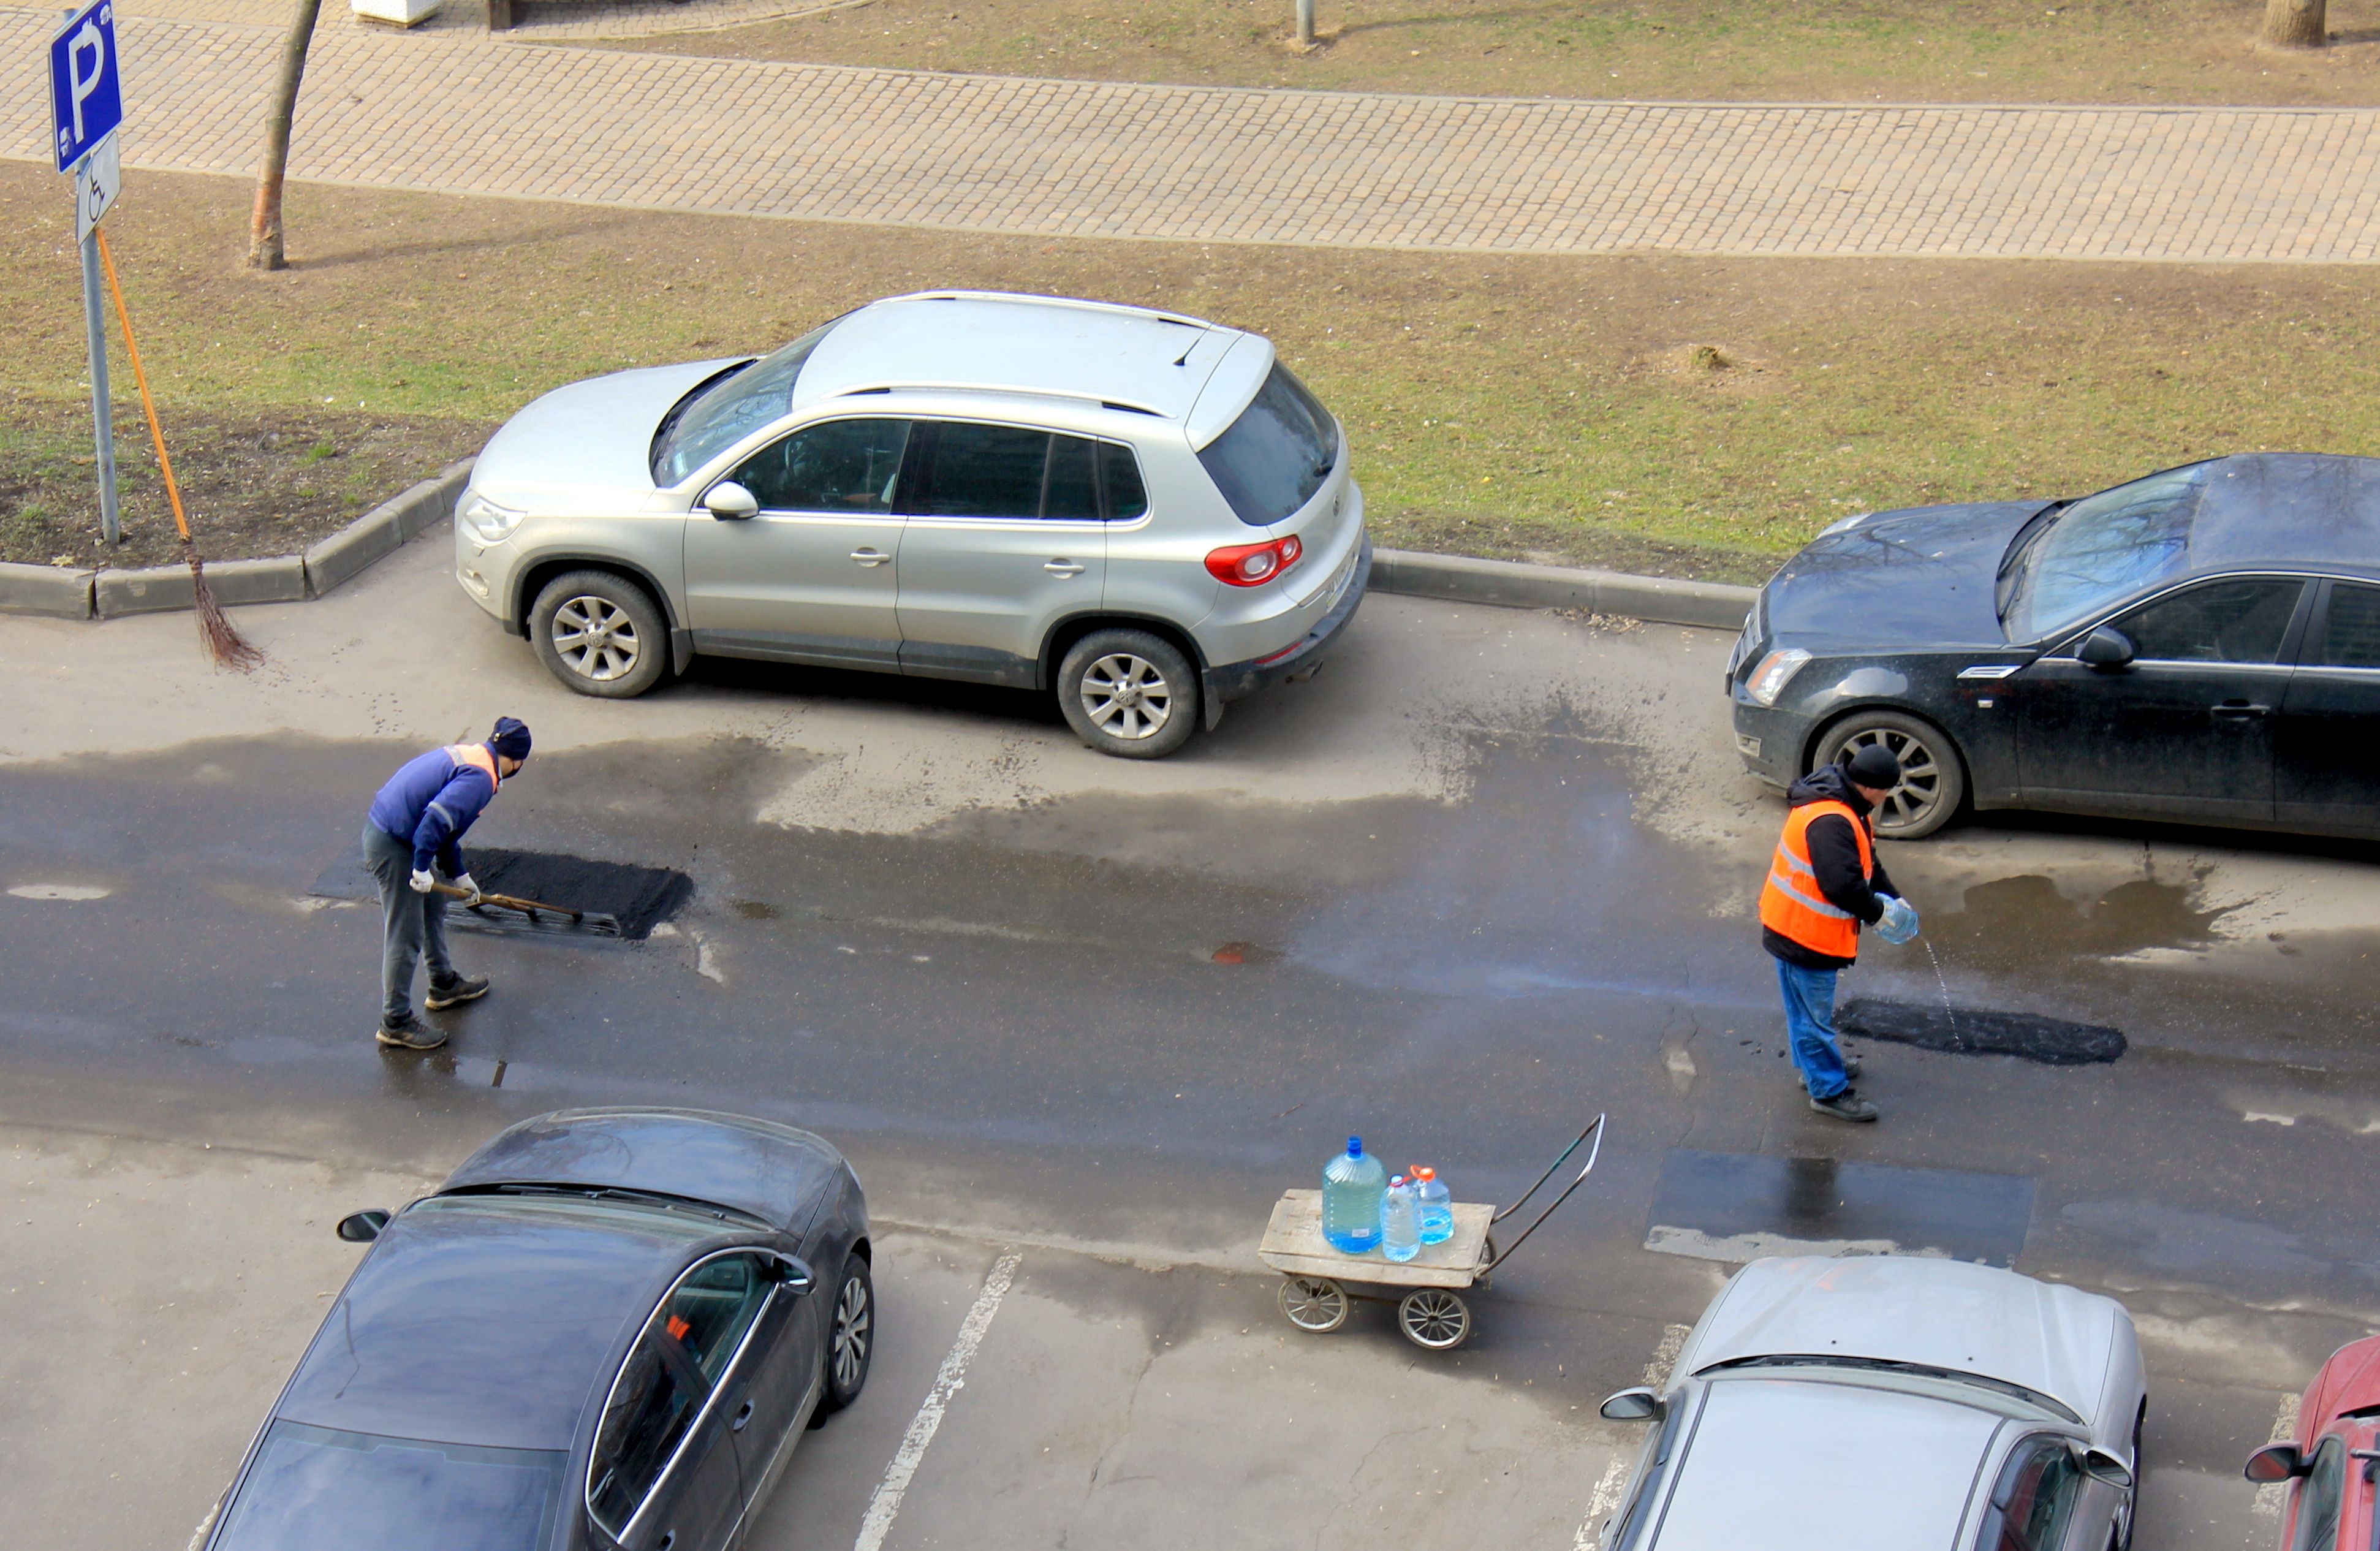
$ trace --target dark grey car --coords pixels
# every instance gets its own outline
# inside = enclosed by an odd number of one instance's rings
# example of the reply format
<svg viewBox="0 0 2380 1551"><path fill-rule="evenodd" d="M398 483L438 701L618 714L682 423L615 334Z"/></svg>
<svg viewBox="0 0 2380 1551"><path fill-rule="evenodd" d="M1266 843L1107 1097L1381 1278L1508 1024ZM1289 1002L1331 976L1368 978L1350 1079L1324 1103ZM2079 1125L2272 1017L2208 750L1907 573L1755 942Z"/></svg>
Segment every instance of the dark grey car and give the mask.
<svg viewBox="0 0 2380 1551"><path fill-rule="evenodd" d="M340 1224L341 1237L372 1242L244 1459L206 1545L212 1551L711 1551L738 1542L815 1413L848 1405L865 1383L875 1329L866 1203L848 1164L820 1137L774 1122L687 1110L613 1109L557 1112L511 1127L478 1152L438 1192L396 1214L359 1213Z"/></svg>
<svg viewBox="0 0 2380 1551"><path fill-rule="evenodd" d="M1861 515L1834 526L1797 554L1762 589L1726 673L1739 751L1753 772L1775 786L1873 742L1900 755L1907 778L1877 814L1879 832L1910 839L1933 832L1967 804L2366 836L2380 835L2380 763L2367 755L2380 728L2380 458L2259 453L2213 459L2161 472L2083 499L1948 505Z"/></svg>

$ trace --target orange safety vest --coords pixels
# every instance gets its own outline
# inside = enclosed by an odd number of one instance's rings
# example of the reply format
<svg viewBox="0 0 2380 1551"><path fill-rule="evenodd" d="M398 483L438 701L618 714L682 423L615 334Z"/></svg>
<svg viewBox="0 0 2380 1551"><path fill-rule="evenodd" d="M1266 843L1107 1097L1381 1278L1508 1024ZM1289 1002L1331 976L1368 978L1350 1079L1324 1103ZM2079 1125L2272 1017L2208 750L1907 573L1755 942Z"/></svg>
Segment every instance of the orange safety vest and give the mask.
<svg viewBox="0 0 2380 1551"><path fill-rule="evenodd" d="M1857 841L1864 878L1874 878L1875 866L1873 838L1866 822L1845 802L1828 799L1797 806L1789 812L1759 903L1762 926L1815 952L1847 960L1856 957L1860 921L1851 914L1828 902L1818 885L1808 849L1807 828L1816 818L1831 814L1850 818Z"/></svg>
<svg viewBox="0 0 2380 1551"><path fill-rule="evenodd" d="M475 766L487 773L492 782L492 789L499 791L503 778L494 756L484 744L468 744L446 746L443 751L459 765L466 764Z"/></svg>

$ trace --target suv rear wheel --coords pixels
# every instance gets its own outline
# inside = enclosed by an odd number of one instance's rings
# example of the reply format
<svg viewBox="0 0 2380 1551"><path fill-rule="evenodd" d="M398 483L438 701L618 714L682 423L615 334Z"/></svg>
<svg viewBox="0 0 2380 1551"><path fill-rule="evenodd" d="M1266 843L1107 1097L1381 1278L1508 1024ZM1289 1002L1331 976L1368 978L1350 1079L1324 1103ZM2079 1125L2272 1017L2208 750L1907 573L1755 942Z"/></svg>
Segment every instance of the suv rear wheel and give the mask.
<svg viewBox="0 0 2380 1551"><path fill-rule="evenodd" d="M670 648L666 624L658 605L641 586L614 573L584 569L561 575L546 585L530 611L528 632L540 657L558 679L577 692L599 697L625 698L644 694L661 679L668 664Z"/></svg>
<svg viewBox="0 0 2380 1551"><path fill-rule="evenodd" d="M1125 628L1096 629L1071 647L1060 665L1056 691L1062 715L1087 745L1113 757L1160 758L1179 749L1196 729L1200 712L1200 685L1191 663L1178 648L1152 632Z"/></svg>

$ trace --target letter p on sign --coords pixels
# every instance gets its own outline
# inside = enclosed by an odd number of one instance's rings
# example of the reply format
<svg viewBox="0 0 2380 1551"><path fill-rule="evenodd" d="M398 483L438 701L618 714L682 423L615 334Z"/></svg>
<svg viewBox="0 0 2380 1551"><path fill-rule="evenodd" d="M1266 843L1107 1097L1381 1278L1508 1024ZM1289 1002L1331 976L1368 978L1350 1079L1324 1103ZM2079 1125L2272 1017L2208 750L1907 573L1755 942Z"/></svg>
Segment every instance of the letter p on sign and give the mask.
<svg viewBox="0 0 2380 1551"><path fill-rule="evenodd" d="M50 43L50 72L55 139L59 171L69 171L120 126L123 115L119 55L115 39L113 0L101 0L67 19Z"/></svg>

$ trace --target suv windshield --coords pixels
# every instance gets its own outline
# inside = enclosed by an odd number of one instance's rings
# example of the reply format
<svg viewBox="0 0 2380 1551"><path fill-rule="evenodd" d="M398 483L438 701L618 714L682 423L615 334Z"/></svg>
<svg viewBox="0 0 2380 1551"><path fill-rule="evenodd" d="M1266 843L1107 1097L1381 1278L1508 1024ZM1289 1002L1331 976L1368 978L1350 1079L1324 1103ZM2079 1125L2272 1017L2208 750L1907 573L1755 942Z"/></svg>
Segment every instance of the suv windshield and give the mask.
<svg viewBox="0 0 2380 1551"><path fill-rule="evenodd" d="M428 1545L443 1551L536 1551L551 1539L567 1459L565 1452L449 1445L333 1430L283 1420L273 1424L225 1519L215 1551L414 1551Z"/></svg>
<svg viewBox="0 0 2380 1551"><path fill-rule="evenodd" d="M650 460L657 485L674 486L742 439L787 414L796 379L815 347L836 324L831 321L771 354L734 367L698 385L674 406L657 430Z"/></svg>
<svg viewBox="0 0 2380 1551"><path fill-rule="evenodd" d="M1201 462L1239 518L1249 526L1267 527L1289 517L1315 495L1336 462L1340 439L1331 416L1285 366L1277 362L1252 401L1229 429L1198 454Z"/></svg>
<svg viewBox="0 0 2380 1551"><path fill-rule="evenodd" d="M2003 618L2012 640L2034 641L2054 635L2101 608L2176 573L2182 566L2208 464L2200 463L2155 474L2073 503L2026 537L2015 560Z"/></svg>

